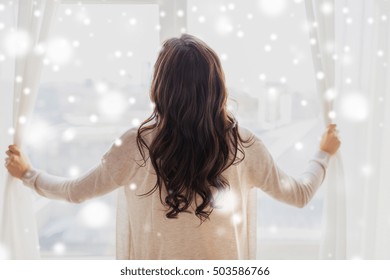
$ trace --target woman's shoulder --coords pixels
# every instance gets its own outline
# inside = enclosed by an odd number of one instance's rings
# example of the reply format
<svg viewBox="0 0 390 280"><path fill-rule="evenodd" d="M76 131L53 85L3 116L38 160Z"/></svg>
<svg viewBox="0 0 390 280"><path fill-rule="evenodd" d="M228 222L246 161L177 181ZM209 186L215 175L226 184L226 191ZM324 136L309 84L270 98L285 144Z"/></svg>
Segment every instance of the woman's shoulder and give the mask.
<svg viewBox="0 0 390 280"><path fill-rule="evenodd" d="M241 125L239 125L238 128L239 134L244 138L246 138L254 136L254 133L252 131L245 127Z"/></svg>
<svg viewBox="0 0 390 280"><path fill-rule="evenodd" d="M248 140L250 145L246 145L246 150L249 151L253 151L257 155L258 152L265 153L263 152L267 153L268 151L266 147L260 137L255 133L251 130L245 127L241 126L239 126L239 131L240 135L243 139L244 140Z"/></svg>

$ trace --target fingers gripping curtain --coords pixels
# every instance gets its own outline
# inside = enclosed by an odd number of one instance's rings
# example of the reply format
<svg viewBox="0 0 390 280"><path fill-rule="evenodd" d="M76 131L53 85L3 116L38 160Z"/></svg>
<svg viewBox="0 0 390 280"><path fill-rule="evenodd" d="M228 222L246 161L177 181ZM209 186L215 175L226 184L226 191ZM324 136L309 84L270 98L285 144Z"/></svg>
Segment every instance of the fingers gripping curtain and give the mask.
<svg viewBox="0 0 390 280"><path fill-rule="evenodd" d="M323 109L323 118L326 125L332 123L332 118L334 117L333 102L337 91L335 85L336 70L335 63L336 46L335 35L335 20L333 11L335 4L335 0L306 0L305 2L311 40L311 49L313 62L317 80L316 79L317 88ZM329 165L326 178L324 184L326 186L323 213L323 231L320 249L320 259L346 259L346 216L345 183L342 159L339 151L332 159ZM328 7L325 11L324 6Z"/></svg>
<svg viewBox="0 0 390 280"><path fill-rule="evenodd" d="M59 4L59 0L19 0L15 8L16 10L17 32L26 32L30 43L29 51L25 55L19 56L15 56L15 68L13 100L13 118L13 124L8 127L14 127L13 143L19 146L22 146L28 123L32 114L36 97L42 66L42 55L44 51L43 44L47 38L51 21ZM39 257L38 238L32 202L31 195L27 188L21 187L21 181L13 178L8 175L0 181L3 186L3 199L4 203L1 207L1 220L0 241L8 252L8 257L12 259L35 259ZM1 133L7 133L4 129Z"/></svg>

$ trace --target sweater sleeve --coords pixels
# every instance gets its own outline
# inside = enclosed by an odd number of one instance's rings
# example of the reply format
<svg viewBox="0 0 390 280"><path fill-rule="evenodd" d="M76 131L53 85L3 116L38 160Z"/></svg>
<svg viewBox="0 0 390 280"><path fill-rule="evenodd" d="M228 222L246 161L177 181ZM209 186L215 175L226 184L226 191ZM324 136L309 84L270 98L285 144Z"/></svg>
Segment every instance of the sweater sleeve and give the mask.
<svg viewBox="0 0 390 280"><path fill-rule="evenodd" d="M291 205L299 207L304 207L311 199L325 178L326 171L330 156L329 154L323 151L317 151L312 159L308 163L302 174L295 178L287 174L277 166L271 155L261 140L254 135L254 144L249 149L249 159L246 169L249 187L258 187L271 196L276 199Z"/></svg>
<svg viewBox="0 0 390 280"><path fill-rule="evenodd" d="M133 155L134 151L133 140L134 130L129 130L117 140L103 156L99 164L84 174L74 179L65 178L51 175L39 170L33 168L26 172L22 179L24 184L34 189L39 194L48 198L64 200L75 203L79 203L92 198L104 195L112 191L121 186L125 185L135 173L138 165L134 162Z"/></svg>

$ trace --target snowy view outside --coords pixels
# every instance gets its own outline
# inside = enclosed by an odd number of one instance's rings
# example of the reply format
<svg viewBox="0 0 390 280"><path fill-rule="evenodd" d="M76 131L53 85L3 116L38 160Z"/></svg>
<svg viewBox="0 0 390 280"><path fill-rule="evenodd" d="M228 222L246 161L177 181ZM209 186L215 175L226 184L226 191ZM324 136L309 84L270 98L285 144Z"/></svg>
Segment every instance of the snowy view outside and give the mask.
<svg viewBox="0 0 390 280"><path fill-rule="evenodd" d="M320 121L320 108L315 89L315 76L321 80L320 73L314 74L309 45L317 43L309 38L304 5L302 0L286 1L259 1L187 0L187 10L178 10L175 15L169 15L154 4L111 4L99 4L65 3L61 5L51 31L53 39L49 43L37 101L31 128L32 132L27 140L27 151L34 165L54 175L76 177L94 166L111 145L124 131L139 124L152 112L152 105L149 100L149 89L153 67L160 45L160 19L168 16L187 17L187 29L182 31L198 36L210 45L219 55L224 68L230 97L229 106L239 120L239 124L248 128L261 137L282 169L291 175L299 175L305 164L316 151L321 130ZM115 258L115 213L116 193L105 196L79 205L75 205L34 196L39 226L41 253L44 258L69 258L76 257ZM272 258L276 256L284 258L317 258L321 224L322 196L321 190L305 209L297 209L282 204L259 193L258 236L258 257L263 258Z"/></svg>

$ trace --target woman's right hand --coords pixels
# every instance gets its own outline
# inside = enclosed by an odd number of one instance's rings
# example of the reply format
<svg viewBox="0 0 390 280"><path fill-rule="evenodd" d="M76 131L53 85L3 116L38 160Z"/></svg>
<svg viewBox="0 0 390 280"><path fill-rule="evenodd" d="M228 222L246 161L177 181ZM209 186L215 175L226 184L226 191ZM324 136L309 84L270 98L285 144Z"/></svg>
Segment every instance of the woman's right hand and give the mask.
<svg viewBox="0 0 390 280"><path fill-rule="evenodd" d="M327 129L323 135L320 144L320 149L325 152L329 153L331 155L335 154L339 148L341 143L339 138L338 136L338 132L336 128L336 124L331 124L329 125L328 125Z"/></svg>

